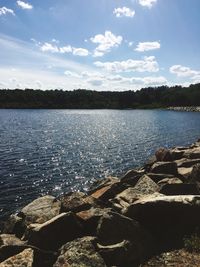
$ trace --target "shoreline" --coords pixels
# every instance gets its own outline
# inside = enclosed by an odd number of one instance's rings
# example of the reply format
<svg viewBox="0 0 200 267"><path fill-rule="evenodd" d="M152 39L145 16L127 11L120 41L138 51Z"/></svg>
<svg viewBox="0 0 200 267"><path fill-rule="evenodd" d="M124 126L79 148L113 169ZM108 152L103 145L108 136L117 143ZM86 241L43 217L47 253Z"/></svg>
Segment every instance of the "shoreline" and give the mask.
<svg viewBox="0 0 200 267"><path fill-rule="evenodd" d="M190 106L186 107L168 107L167 110L178 111L195 112L200 112L200 106L194 106L188 107Z"/></svg>
<svg viewBox="0 0 200 267"><path fill-rule="evenodd" d="M0 266L20 266L13 263L17 258L20 263L25 262L31 267L60 267L64 266L75 267L81 266L88 267L94 266L103 267L117 266L121 267L128 266L140 266L154 255L175 249L183 249L184 237L193 233L200 223L200 140L187 147L161 148L156 151L154 156L142 167L130 170L120 178L114 177L109 177L95 182L87 193L77 192L69 192L58 198L48 195L38 198L33 201L16 214L11 215L4 224L4 228L0 237ZM14 265L5 265L10 263Z"/></svg>

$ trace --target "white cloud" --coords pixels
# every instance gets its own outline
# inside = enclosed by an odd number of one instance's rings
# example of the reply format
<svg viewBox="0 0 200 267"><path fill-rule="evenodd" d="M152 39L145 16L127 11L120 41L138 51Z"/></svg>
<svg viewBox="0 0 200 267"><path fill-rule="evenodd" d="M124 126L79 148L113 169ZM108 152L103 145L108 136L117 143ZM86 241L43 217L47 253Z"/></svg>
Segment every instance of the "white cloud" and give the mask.
<svg viewBox="0 0 200 267"><path fill-rule="evenodd" d="M39 45L40 46L40 50L44 52L59 53L63 54L66 53L72 53L73 55L80 56L87 56L89 55L89 51L86 49L82 48L78 48L72 47L69 45L61 47L59 47L50 43L45 42L42 46L39 42L37 45L37 46Z"/></svg>
<svg viewBox="0 0 200 267"><path fill-rule="evenodd" d="M114 47L118 47L121 43L123 39L122 36L119 35L119 36L114 35L113 33L109 31L105 31L105 34L98 34L93 37L90 38L90 40L94 43L99 44L96 48L93 55L95 57L99 56L103 56L105 53L110 52L111 48Z"/></svg>
<svg viewBox="0 0 200 267"><path fill-rule="evenodd" d="M161 76L155 77L151 77L152 76L148 77L144 77L143 80L144 84L147 85L151 86L155 85L159 86L157 85L163 85L167 83L167 81L165 77Z"/></svg>
<svg viewBox="0 0 200 267"><path fill-rule="evenodd" d="M131 40L129 43L128 41L128 46L131 47L133 46L133 42Z"/></svg>
<svg viewBox="0 0 200 267"><path fill-rule="evenodd" d="M67 71L64 72L64 73L67 77L71 77L78 78L78 79L82 77L78 74L78 73L67 70Z"/></svg>
<svg viewBox="0 0 200 267"><path fill-rule="evenodd" d="M1 7L0 10L0 16L3 15L10 14L15 15L14 11L11 9L5 7Z"/></svg>
<svg viewBox="0 0 200 267"><path fill-rule="evenodd" d="M144 57L144 59L142 60L135 60L129 59L125 61L104 62L99 62L101 61L94 62L95 67L99 67L111 72L152 72L156 72L160 69L159 68L157 61L156 61L154 56L149 56L151 57Z"/></svg>
<svg viewBox="0 0 200 267"><path fill-rule="evenodd" d="M116 8L114 9L113 14L115 14L117 18L124 17L122 16L129 17L134 17L135 13L135 11L130 9L131 8L125 7L121 7L123 8Z"/></svg>
<svg viewBox="0 0 200 267"><path fill-rule="evenodd" d="M139 4L142 6L150 8L155 4L156 4L157 0L139 0Z"/></svg>
<svg viewBox="0 0 200 267"><path fill-rule="evenodd" d="M69 45L61 47L59 49L60 54L61 53L71 53L72 51L72 47Z"/></svg>
<svg viewBox="0 0 200 267"><path fill-rule="evenodd" d="M194 78L195 80L195 75L197 78L197 75L200 75L200 71L193 70L188 67L187 67L180 65L174 65L170 67L170 71L172 74L176 74L179 77L190 77L192 79Z"/></svg>
<svg viewBox="0 0 200 267"><path fill-rule="evenodd" d="M141 42L138 44L136 49L134 50L140 52L148 51L152 50L159 49L161 45L160 44L159 42L155 41L153 42Z"/></svg>
<svg viewBox="0 0 200 267"><path fill-rule="evenodd" d="M45 43L40 47L41 51L46 52L58 53L59 52L59 48L55 45L53 45L49 43L45 42L47 43Z"/></svg>
<svg viewBox="0 0 200 267"><path fill-rule="evenodd" d="M89 55L89 51L87 49L81 48L73 48L73 55L80 56L88 56Z"/></svg>
<svg viewBox="0 0 200 267"><path fill-rule="evenodd" d="M30 4L29 3L18 0L17 2L18 6L22 8L23 9L29 9L29 10L33 8L34 7Z"/></svg>

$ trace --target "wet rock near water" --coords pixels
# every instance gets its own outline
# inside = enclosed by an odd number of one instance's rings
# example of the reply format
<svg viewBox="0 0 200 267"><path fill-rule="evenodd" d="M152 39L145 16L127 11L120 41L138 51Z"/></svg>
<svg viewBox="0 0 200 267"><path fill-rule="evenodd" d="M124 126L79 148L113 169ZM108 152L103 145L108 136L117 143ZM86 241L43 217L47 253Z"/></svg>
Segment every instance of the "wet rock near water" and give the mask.
<svg viewBox="0 0 200 267"><path fill-rule="evenodd" d="M200 139L189 147L158 148L154 156L141 168L130 170L120 178L110 177L95 182L87 193L77 192L64 193L61 197L45 196L38 198L26 206L18 213L9 217L4 225L3 234L0 235L0 267L16 267L20 266L35 267L90 267L101 267L112 266L119 267L138 266L152 255L165 250L183 246L183 239L185 235L193 232L200 224Z"/></svg>

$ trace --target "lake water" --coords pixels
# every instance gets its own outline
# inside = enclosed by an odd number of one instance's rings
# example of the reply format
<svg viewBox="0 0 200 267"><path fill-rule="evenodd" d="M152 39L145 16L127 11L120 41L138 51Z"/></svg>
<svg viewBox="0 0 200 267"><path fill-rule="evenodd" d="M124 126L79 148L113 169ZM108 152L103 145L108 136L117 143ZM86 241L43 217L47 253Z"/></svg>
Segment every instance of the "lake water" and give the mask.
<svg viewBox="0 0 200 267"><path fill-rule="evenodd" d="M87 190L93 181L110 175L119 177L128 170L141 165L161 146L170 147L180 145L188 145L200 138L200 113L153 110L0 110L0 219L20 208L35 198L45 194L59 195L72 190Z"/></svg>

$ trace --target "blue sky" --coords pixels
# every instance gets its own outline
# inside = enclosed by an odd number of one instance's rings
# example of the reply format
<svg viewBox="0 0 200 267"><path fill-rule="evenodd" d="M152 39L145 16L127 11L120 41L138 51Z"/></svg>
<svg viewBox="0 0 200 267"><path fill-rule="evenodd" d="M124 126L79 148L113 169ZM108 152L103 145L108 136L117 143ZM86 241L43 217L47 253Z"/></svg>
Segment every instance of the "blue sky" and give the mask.
<svg viewBox="0 0 200 267"><path fill-rule="evenodd" d="M192 83L200 82L200 15L200 0L55 0L32 0L28 1L12 0L0 0L0 88L18 88L63 89L69 90L83 88L98 90L110 90L114 91L125 90L136 90L143 87L152 86L181 84L186 86Z"/></svg>

